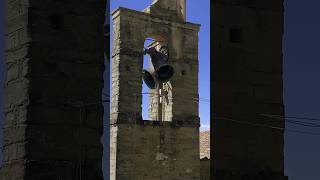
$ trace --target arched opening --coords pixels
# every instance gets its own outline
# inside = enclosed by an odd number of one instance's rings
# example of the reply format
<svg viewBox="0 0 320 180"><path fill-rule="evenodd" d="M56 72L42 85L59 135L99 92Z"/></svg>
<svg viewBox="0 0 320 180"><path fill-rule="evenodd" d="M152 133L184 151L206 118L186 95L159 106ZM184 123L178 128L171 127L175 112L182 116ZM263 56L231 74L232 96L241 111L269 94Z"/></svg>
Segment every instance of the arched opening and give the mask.
<svg viewBox="0 0 320 180"><path fill-rule="evenodd" d="M152 36L155 38L146 38L144 44L145 51L153 48L165 55L168 59L164 58L164 62L161 62L161 66L155 65L155 61L152 62L151 54L145 52L143 66L142 101L142 117L144 120L163 121L171 121L172 117L172 86L169 79L169 81L162 82L161 79L163 77L167 75L171 78L174 72L174 68L168 64L169 60L169 50L166 45L163 39L159 36ZM158 67L160 67L167 64L169 65L165 68L162 69ZM159 76L160 74L165 75L163 76Z"/></svg>

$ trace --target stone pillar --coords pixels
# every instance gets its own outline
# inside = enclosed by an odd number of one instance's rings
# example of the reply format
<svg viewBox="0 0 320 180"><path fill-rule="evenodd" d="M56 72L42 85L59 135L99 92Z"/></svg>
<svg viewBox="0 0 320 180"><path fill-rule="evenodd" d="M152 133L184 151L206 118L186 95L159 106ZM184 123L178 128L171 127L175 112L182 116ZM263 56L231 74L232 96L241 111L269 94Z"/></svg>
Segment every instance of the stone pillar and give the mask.
<svg viewBox="0 0 320 180"><path fill-rule="evenodd" d="M264 0L258 1L252 0L244 2L239 1L215 0L213 7L213 27L214 31L213 38L213 72L213 128L214 134L213 138L214 180L220 180L231 179L235 180L248 179L287 179L284 175L284 154L283 150L284 140L284 134L283 129L285 124L283 120L271 118L267 114L284 116L283 93L282 66L283 8L283 0Z"/></svg>
<svg viewBox="0 0 320 180"><path fill-rule="evenodd" d="M184 21L186 21L186 0L180 0L180 6L182 7L180 7L183 17Z"/></svg>
<svg viewBox="0 0 320 180"><path fill-rule="evenodd" d="M135 180L146 179L151 180L168 179L199 180L200 176L199 143L198 91L198 37L199 25L181 21L182 16L175 11L175 16L167 16L174 12L165 8L163 3L159 0L142 12L132 10L124 8L119 8L112 13L113 25L112 69L112 81L110 147L110 180ZM159 121L155 119L148 121L143 120L141 116L142 93L143 44L146 38L152 38L163 43L168 46L170 53L169 63L174 67L175 73L170 82L171 90L170 107L166 107L166 121ZM149 112L155 113L155 111L149 110Z"/></svg>
<svg viewBox="0 0 320 180"><path fill-rule="evenodd" d="M6 62L7 66L5 118L3 151L4 155L3 162L0 172L0 180L18 180L55 179L74 180L78 179L89 180L102 180L101 162L102 158L102 146L100 140L102 134L103 110L101 99L101 92L103 85L104 34L103 29L105 6L106 1L66 1L46 0L42 1L32 0L5 0L6 8Z"/></svg>

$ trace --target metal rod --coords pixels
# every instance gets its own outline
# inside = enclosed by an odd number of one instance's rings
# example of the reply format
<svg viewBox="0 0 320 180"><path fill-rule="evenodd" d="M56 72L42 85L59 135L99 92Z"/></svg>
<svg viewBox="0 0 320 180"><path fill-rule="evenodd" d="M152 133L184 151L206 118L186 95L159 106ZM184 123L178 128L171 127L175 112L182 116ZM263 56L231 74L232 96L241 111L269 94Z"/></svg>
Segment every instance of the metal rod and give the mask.
<svg viewBox="0 0 320 180"><path fill-rule="evenodd" d="M159 92L160 96L158 96L158 117L159 121L162 121L162 104L163 104L161 101L162 96L161 98L163 87L162 83L160 83L159 86Z"/></svg>

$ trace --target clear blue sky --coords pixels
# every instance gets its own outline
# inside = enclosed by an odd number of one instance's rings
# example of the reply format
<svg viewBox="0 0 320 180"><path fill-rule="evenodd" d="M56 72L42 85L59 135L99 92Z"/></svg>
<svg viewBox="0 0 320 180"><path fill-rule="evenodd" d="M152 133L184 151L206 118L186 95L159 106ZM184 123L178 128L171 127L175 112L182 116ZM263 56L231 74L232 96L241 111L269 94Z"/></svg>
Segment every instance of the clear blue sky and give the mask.
<svg viewBox="0 0 320 180"><path fill-rule="evenodd" d="M194 23L201 24L201 28L199 34L199 96L201 99L199 103L199 112L202 126L200 130L207 130L210 125L210 63L210 0L205 0L197 1L187 0L187 21ZM153 0L141 0L137 1L127 0L111 0L110 8L111 12L120 6L136 10L141 11L146 7L151 4ZM144 119L147 119L147 105L146 103L147 99L147 95L143 95L143 115ZM148 89L143 85L143 92L147 92ZM111 24L113 22L110 20Z"/></svg>
<svg viewBox="0 0 320 180"><path fill-rule="evenodd" d="M285 0L285 18L284 50L284 95L285 111L287 116L303 116L320 118L320 60L319 48L320 36L320 25L319 21L320 13L319 9L320 5L320 0ZM320 136L307 135L291 133L287 132L285 138L285 168L286 172L289 176L289 180L320 180ZM304 131L320 133L320 128L306 128L299 126L294 126L287 124L287 128Z"/></svg>

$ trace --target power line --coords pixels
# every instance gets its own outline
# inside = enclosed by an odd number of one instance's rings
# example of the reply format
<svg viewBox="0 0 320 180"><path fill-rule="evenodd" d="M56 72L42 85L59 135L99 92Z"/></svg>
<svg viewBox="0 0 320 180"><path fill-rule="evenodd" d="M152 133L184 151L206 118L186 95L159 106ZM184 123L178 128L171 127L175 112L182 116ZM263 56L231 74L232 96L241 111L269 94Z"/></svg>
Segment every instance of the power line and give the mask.
<svg viewBox="0 0 320 180"><path fill-rule="evenodd" d="M248 125L257 127L261 127L273 129L278 130L289 132L303 134L311 135L320 136L320 133L307 132L307 131L292 130L287 128L274 126L269 125L265 124L252 123L247 121L241 121L229 118L223 117L215 117L218 119L224 120L240 124Z"/></svg>
<svg viewBox="0 0 320 180"><path fill-rule="evenodd" d="M300 125L306 127L320 127L320 124L313 123L300 121L294 120L290 120L293 119L309 120L312 121L320 121L320 119L318 118L313 118L301 117L289 116L285 116L270 114L261 114L259 115L264 116L276 119L283 119L288 123L290 123L296 125ZM203 103L210 103L210 99L203 98L199 98L193 97L191 98L199 101ZM143 92L142 94L160 95L161 96L159 93L155 93ZM102 101L105 102L110 102L108 101ZM174 98L170 98L171 100ZM195 101L193 102L197 102L197 103L199 102Z"/></svg>
<svg viewBox="0 0 320 180"><path fill-rule="evenodd" d="M266 124L254 123L246 121L238 120L232 118L222 117L216 117L216 119L224 120L238 124L246 125L250 126L266 128L273 129L279 131L283 131L291 133L303 134L307 135L320 136L320 133L316 133L312 132L304 131L290 129L283 127L274 126Z"/></svg>
<svg viewBox="0 0 320 180"><path fill-rule="evenodd" d="M274 129L280 130L284 130L284 128L280 127L272 126L265 124L261 124L253 123L246 121L242 121L229 118L223 117L215 117L218 119L225 120L238 123L243 124L254 126L263 127Z"/></svg>
<svg viewBox="0 0 320 180"><path fill-rule="evenodd" d="M308 127L320 127L320 125L318 124L311 123L299 121L289 120L285 120L285 122L292 123L293 124L300 125Z"/></svg>
<svg viewBox="0 0 320 180"><path fill-rule="evenodd" d="M292 116L287 116L287 118L282 118L286 116L282 116L282 117L279 115L263 114L261 114L259 115L263 116L271 118L284 120L286 122L298 125L300 125L308 127L320 127L320 124L315 123L311 122L300 121L296 120L292 120ZM296 119L301 119L306 120L303 118L293 118ZM310 120L310 118L307 119Z"/></svg>
<svg viewBox="0 0 320 180"><path fill-rule="evenodd" d="M210 103L210 99L202 98L192 97L192 99L198 100L198 101ZM151 93L147 92L143 92L140 94L145 94L156 95L163 96L158 93ZM174 98L170 98L171 100Z"/></svg>
<svg viewBox="0 0 320 180"><path fill-rule="evenodd" d="M261 114L259 115L266 116L276 118L283 119L287 118L296 119L306 120L315 121L320 121L320 118L316 118L304 117L288 116L277 115L273 114Z"/></svg>

